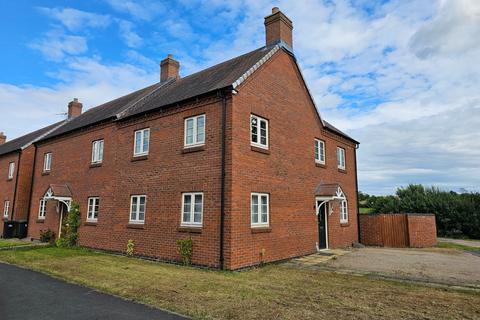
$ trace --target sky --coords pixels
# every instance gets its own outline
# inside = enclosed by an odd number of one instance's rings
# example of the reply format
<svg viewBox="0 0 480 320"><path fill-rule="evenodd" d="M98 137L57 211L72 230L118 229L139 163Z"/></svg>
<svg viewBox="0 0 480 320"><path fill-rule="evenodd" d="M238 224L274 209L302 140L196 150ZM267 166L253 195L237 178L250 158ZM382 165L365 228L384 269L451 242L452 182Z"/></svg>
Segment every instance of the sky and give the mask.
<svg viewBox="0 0 480 320"><path fill-rule="evenodd" d="M180 63L183 76L263 46L265 41L263 19L277 5L294 23L294 51L322 117L361 142L358 152L358 168L359 190L372 194L389 194L410 183L420 183L456 191L480 191L480 0L393 0L389 1L347 0L246 1L194 0L164 1L140 0L27 1L19 0L0 2L0 129L11 139L65 118L67 103L75 97L79 98L86 109L159 81L159 61L171 53Z"/></svg>

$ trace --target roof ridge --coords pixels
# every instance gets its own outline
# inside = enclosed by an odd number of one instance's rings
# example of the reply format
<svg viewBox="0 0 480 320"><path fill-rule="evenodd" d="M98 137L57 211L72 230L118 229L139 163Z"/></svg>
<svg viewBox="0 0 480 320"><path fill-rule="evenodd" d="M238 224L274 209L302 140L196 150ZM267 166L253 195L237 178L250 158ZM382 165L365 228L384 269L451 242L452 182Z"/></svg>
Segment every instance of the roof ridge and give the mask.
<svg viewBox="0 0 480 320"><path fill-rule="evenodd" d="M144 104L146 99L151 97L162 88L166 85L175 82L176 78L170 78L166 80L166 81L158 83L154 89L152 91L148 92L144 95L143 95L138 99L130 103L116 114L116 118L118 119L122 118L125 114L126 113L132 109L135 109L135 107L140 106Z"/></svg>

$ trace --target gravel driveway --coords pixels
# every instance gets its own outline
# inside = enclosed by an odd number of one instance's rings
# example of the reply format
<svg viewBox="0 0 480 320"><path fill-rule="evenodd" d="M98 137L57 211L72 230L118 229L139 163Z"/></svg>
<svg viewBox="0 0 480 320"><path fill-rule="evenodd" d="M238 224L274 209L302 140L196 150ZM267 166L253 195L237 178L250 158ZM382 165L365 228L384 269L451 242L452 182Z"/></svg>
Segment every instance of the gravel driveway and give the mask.
<svg viewBox="0 0 480 320"><path fill-rule="evenodd" d="M480 257L472 254L457 250L443 249L436 248L428 249L402 249L380 248L363 248L355 250L349 254L336 258L338 259L328 261L325 266L339 270L364 273L402 279L428 282L442 284L462 286L480 288Z"/></svg>

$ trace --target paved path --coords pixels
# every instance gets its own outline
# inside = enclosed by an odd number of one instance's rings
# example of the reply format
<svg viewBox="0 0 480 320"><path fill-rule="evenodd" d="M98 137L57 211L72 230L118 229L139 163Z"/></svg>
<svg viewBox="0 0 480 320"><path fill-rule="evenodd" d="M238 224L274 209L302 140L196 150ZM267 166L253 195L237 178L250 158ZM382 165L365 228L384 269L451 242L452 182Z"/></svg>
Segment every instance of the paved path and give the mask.
<svg viewBox="0 0 480 320"><path fill-rule="evenodd" d="M67 283L50 277L43 274L9 265L0 263L0 320L22 320L26 319L47 320L63 320L67 319L71 320L110 319L120 320L127 319L131 320L150 319L173 320L186 319L179 316L131 302L126 301L119 298L97 292L91 289Z"/></svg>

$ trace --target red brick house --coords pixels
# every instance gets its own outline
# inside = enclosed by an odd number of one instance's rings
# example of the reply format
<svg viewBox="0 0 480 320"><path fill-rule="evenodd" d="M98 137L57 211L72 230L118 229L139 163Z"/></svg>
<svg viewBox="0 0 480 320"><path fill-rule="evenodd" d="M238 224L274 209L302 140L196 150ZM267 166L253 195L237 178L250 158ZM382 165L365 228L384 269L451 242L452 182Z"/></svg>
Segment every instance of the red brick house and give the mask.
<svg viewBox="0 0 480 320"><path fill-rule="evenodd" d="M235 269L312 253L320 249L349 246L358 241L356 158L357 142L322 119L303 78L293 51L292 22L275 7L265 19L266 46L183 78L179 76L180 64L170 55L161 62L160 82L84 112L36 142L34 169L29 220L29 237L39 238L40 230L50 229L58 233L60 223L73 200L80 204L82 224L79 233L79 243L87 247L124 252L129 239L134 240L136 254L172 261L180 260L175 240L191 236L194 244L193 260L195 264L218 268ZM74 100L69 106L81 111L81 104Z"/></svg>

